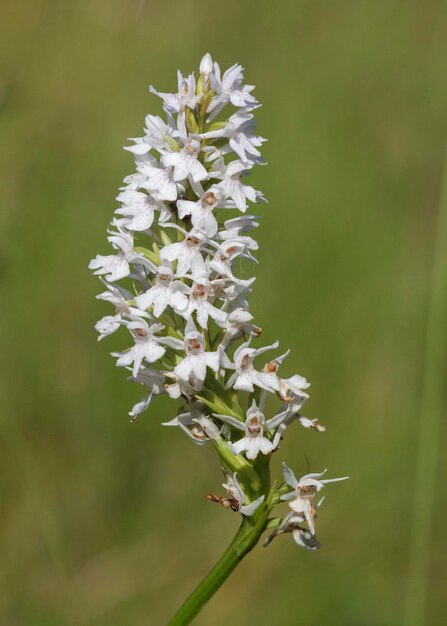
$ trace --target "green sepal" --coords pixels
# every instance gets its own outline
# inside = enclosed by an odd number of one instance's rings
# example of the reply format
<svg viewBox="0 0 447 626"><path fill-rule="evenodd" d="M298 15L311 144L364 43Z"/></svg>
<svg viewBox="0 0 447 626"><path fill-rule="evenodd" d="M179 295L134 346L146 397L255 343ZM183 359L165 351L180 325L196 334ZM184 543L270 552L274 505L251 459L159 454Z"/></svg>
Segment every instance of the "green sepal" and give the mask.
<svg viewBox="0 0 447 626"><path fill-rule="evenodd" d="M211 89L207 88L209 85L209 81L206 82L205 87L206 94L202 100L199 109L199 118L204 124L207 114L207 110L209 105L215 94Z"/></svg>
<svg viewBox="0 0 447 626"><path fill-rule="evenodd" d="M244 422L245 420L245 415L238 402L237 393L232 390L226 390L221 383L214 378L209 377L206 382L206 388L204 388L202 392L204 399L204 403L211 408L214 412L231 416Z"/></svg>
<svg viewBox="0 0 447 626"><path fill-rule="evenodd" d="M198 124L196 120L194 112L191 108L187 107L185 109L185 120L186 126L188 131L197 134L201 131L200 130Z"/></svg>
<svg viewBox="0 0 447 626"><path fill-rule="evenodd" d="M232 388L226 389L219 381L214 378L211 378L208 385L208 380L207 382L207 386L218 395L225 398L227 402L238 414L241 419L245 422L245 413L242 409L239 404L238 397L238 392Z"/></svg>
<svg viewBox="0 0 447 626"><path fill-rule="evenodd" d="M290 492L294 489L286 483L282 483L277 490L277 493L280 495L284 495Z"/></svg>
<svg viewBox="0 0 447 626"><path fill-rule="evenodd" d="M196 95L198 95L202 93L204 84L205 76L205 75L201 73L198 79L196 87Z"/></svg>
<svg viewBox="0 0 447 626"><path fill-rule="evenodd" d="M235 410L230 406L223 401L215 392L206 390L202 396L196 395L197 399L204 403L214 413L231 416L242 421L241 415Z"/></svg>
<svg viewBox="0 0 447 626"><path fill-rule="evenodd" d="M171 240L170 238L164 230L161 230L160 232L160 236L164 245L164 246L169 245L173 242Z"/></svg>
<svg viewBox="0 0 447 626"><path fill-rule="evenodd" d="M159 265L160 262L159 255L148 249L143 247L135 247L134 250L149 260L156 265Z"/></svg>
<svg viewBox="0 0 447 626"><path fill-rule="evenodd" d="M227 138L211 139L208 138L203 140L204 145L211 145L216 148L223 148L228 143L228 139Z"/></svg>
<svg viewBox="0 0 447 626"><path fill-rule="evenodd" d="M282 518L278 517L273 517L275 518L268 518L264 528L264 530L270 529L274 529L278 528L281 524L282 522Z"/></svg>
<svg viewBox="0 0 447 626"><path fill-rule="evenodd" d="M215 121L217 122L213 122L209 127L208 132L209 132L222 129L226 127L227 125L227 121Z"/></svg>
<svg viewBox="0 0 447 626"><path fill-rule="evenodd" d="M160 265L161 263L160 254L160 250L156 242L154 242L152 247L153 247L154 254L155 254L157 259L157 263L155 264Z"/></svg>
<svg viewBox="0 0 447 626"><path fill-rule="evenodd" d="M180 145L171 137L167 135L164 135L163 139L164 139L171 149L171 150L175 152L180 151Z"/></svg>

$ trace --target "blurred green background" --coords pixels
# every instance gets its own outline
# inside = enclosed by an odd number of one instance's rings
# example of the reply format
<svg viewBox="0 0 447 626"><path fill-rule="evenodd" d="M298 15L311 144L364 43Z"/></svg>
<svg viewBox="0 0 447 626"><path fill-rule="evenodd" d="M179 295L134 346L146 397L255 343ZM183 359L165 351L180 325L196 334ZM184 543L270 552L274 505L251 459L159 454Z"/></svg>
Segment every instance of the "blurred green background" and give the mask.
<svg viewBox="0 0 447 626"><path fill-rule="evenodd" d="M86 270L89 258L107 251L106 230L122 178L133 170L132 157L121 149L127 137L140 136L146 112L160 113L160 101L148 93L149 82L164 91L175 89L177 67L189 73L207 50L224 68L239 60L263 105L257 115L269 165L254 174L252 182L270 198L257 233L261 247L252 307L266 343L276 338L293 349L287 366L312 380L311 397L306 414L329 426L325 435L291 427L280 452L298 472L329 467L331 476L350 474L351 481L329 487L317 527L323 548L316 554L297 548L290 537L281 537L267 550L257 547L195 622L199 625L346 626L391 626L404 624L427 316L433 249L442 182L447 96L447 14L445 1L252 1L31 0L21 3L2 1L0 25L1 170L4 182L0 217L1 361L1 407L0 624L7 626L136 626L165 624L173 611L216 560L237 528L238 517L209 503L204 496L209 489L219 491L222 473L212 448L195 446L179 431L160 427L160 422L173 416L174 404L161 400L137 422L130 425L126 412L142 394L115 365L108 352L126 343L122 336L97 344L94 322L110 308L94 299L102 285ZM446 481L438 481L431 542L425 547L429 556L427 626L445 624ZM446 476L444 457L437 475Z"/></svg>

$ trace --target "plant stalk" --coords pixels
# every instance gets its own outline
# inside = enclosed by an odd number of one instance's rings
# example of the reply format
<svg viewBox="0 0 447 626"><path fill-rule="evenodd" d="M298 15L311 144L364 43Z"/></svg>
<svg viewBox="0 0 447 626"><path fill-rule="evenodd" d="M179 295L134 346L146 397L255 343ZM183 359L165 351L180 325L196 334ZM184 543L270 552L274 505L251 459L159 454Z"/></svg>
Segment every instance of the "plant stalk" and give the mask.
<svg viewBox="0 0 447 626"><path fill-rule="evenodd" d="M268 507L264 505L257 510L254 518L243 517L243 520L233 540L219 561L190 595L171 620L167 626L184 626L190 623L226 580L241 561L253 548L257 543L266 525L268 514Z"/></svg>

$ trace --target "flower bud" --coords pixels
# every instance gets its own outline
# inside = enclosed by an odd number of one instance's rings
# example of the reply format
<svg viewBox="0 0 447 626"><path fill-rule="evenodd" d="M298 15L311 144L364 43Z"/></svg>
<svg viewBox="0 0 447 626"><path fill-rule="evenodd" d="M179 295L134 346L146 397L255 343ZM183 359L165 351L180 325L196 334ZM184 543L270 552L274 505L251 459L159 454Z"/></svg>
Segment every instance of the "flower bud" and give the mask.
<svg viewBox="0 0 447 626"><path fill-rule="evenodd" d="M206 76L210 74L213 68L213 63L211 55L207 52L202 59L200 63L200 73L206 75Z"/></svg>

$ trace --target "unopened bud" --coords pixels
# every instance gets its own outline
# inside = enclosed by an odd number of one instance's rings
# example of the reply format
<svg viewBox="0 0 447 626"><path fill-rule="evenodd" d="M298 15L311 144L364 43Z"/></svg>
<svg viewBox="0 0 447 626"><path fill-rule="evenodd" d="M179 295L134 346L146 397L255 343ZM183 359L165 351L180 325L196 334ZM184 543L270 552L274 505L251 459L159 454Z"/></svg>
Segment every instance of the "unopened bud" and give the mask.
<svg viewBox="0 0 447 626"><path fill-rule="evenodd" d="M210 74L213 68L213 63L211 55L207 52L203 57L200 63L200 73L206 75L206 76Z"/></svg>

